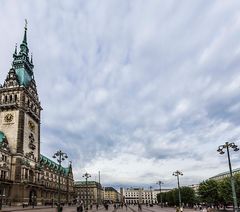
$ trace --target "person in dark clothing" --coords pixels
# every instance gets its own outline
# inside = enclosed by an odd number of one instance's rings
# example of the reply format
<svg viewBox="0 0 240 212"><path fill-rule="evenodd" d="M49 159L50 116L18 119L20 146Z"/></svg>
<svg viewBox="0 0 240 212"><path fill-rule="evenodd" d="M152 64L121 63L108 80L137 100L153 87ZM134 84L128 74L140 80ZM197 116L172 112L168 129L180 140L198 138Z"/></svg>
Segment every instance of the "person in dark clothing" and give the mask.
<svg viewBox="0 0 240 212"><path fill-rule="evenodd" d="M77 212L83 212L83 207L81 203L77 208Z"/></svg>
<svg viewBox="0 0 240 212"><path fill-rule="evenodd" d="M140 203L138 203L138 211L142 211L142 207Z"/></svg>

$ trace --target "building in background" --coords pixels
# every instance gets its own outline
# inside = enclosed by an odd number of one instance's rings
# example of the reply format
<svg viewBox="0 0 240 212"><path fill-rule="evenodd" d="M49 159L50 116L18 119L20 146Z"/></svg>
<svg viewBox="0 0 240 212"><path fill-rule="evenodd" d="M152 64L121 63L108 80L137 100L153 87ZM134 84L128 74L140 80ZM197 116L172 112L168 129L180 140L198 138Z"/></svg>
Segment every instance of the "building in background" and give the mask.
<svg viewBox="0 0 240 212"><path fill-rule="evenodd" d="M103 189L100 183L99 183L95 181L87 181L87 183L86 185L86 181L76 181L74 184L74 189L75 197L78 203L88 203L88 205L90 204L94 204L98 203L99 204L103 202L104 196Z"/></svg>
<svg viewBox="0 0 240 212"><path fill-rule="evenodd" d="M230 172L228 171L224 172L223 172L216 175L208 179L216 180L220 180L227 177L230 177ZM238 169L233 169L232 171L233 175L239 173L240 173L240 168L236 168Z"/></svg>
<svg viewBox="0 0 240 212"><path fill-rule="evenodd" d="M191 188L197 193L199 188L199 184L193 184L191 185L187 186Z"/></svg>
<svg viewBox="0 0 240 212"><path fill-rule="evenodd" d="M23 40L18 51L16 45L13 57L12 67L9 71L3 85L0 86L0 194L3 199L3 204L19 205L26 204L37 205L52 204L57 201L58 189L58 176L60 175L61 202L67 203L73 201L73 179L72 166L64 167L60 167L55 162L40 154L40 135L41 111L42 109L38 95L33 69L34 67L32 58L29 57L29 50L27 42L27 27L26 25Z"/></svg>
<svg viewBox="0 0 240 212"><path fill-rule="evenodd" d="M157 195L158 193L159 195L160 191L159 189L153 189L155 190L150 189L136 188L125 188L127 189L122 189L123 196L125 203L130 204L134 204L141 203L145 204L146 203L153 204L157 204L158 203L157 199ZM161 189L161 192L166 192L170 191L170 189Z"/></svg>
<svg viewBox="0 0 240 212"><path fill-rule="evenodd" d="M104 187L104 201L110 202L111 203L122 202L121 194L115 189L112 187Z"/></svg>

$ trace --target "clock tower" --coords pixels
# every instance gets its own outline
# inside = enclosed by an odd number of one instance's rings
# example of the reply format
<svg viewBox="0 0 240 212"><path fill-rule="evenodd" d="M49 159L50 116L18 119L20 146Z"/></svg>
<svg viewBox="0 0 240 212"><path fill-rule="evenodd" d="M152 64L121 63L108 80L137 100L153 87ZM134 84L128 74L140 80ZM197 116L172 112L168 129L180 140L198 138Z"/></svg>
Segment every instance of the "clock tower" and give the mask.
<svg viewBox="0 0 240 212"><path fill-rule="evenodd" d="M12 169L11 180L16 181L21 181L21 168L24 158L31 163L32 166L36 165L40 160L40 113L42 109L39 100L33 71L34 67L32 59L29 56L29 50L27 42L27 24L25 24L23 40L20 46L19 52L16 45L13 57L12 67L9 71L3 85L0 88L0 131L6 136L10 151L12 152Z"/></svg>

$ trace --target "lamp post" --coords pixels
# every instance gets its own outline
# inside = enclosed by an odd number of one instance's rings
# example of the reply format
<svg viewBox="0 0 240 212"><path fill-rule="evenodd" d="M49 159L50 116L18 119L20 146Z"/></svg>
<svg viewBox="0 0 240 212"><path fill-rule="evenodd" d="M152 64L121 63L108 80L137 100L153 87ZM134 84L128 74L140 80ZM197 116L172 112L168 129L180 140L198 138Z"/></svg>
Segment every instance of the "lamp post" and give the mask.
<svg viewBox="0 0 240 212"><path fill-rule="evenodd" d="M177 177L178 186L179 200L179 206L181 209L182 204L181 203L181 196L180 187L179 180L179 176L182 176L183 174L183 173L177 170L178 171L173 172L173 174L172 175Z"/></svg>
<svg viewBox="0 0 240 212"><path fill-rule="evenodd" d="M150 199L151 204L153 204L153 200L152 191L152 186L150 186L150 193L151 201Z"/></svg>
<svg viewBox="0 0 240 212"><path fill-rule="evenodd" d="M89 177L90 179L91 175L90 174L86 172L82 177L84 177L86 181L86 200L85 209L87 212L88 208L88 187L87 182Z"/></svg>
<svg viewBox="0 0 240 212"><path fill-rule="evenodd" d="M230 157L229 148L232 148L235 152L239 150L238 146L233 143L234 142L228 143L230 142L225 142L225 144L219 146L217 151L221 154L221 155L225 153L224 150L225 149L227 149L228 163L229 164L230 176L231 182L232 192L234 207L234 211L237 212L238 212L238 208L236 194L234 180L232 172L232 169Z"/></svg>
<svg viewBox="0 0 240 212"><path fill-rule="evenodd" d="M58 165L58 204L57 209L58 207L58 212L60 212L60 170L62 161L63 161L68 158L67 154L63 152L60 150L58 150L53 156L54 159L57 159Z"/></svg>
<svg viewBox="0 0 240 212"><path fill-rule="evenodd" d="M157 181L159 182L155 183L159 185L160 193L160 201L161 207L163 207L162 202L162 196L161 189L161 185L164 184L162 181Z"/></svg>
<svg viewBox="0 0 240 212"><path fill-rule="evenodd" d="M2 185L0 185L0 210L2 210L2 206L3 192L4 190Z"/></svg>

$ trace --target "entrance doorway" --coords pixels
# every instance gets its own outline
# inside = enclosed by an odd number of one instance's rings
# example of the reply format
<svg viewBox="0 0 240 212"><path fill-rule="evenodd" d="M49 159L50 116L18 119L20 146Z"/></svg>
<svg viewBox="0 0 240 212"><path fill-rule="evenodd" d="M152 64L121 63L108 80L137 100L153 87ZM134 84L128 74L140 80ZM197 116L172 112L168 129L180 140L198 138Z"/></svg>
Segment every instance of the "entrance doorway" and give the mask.
<svg viewBox="0 0 240 212"><path fill-rule="evenodd" d="M32 189L31 191L30 189L29 196L29 205L34 205L35 206L37 202L37 194L36 190Z"/></svg>

